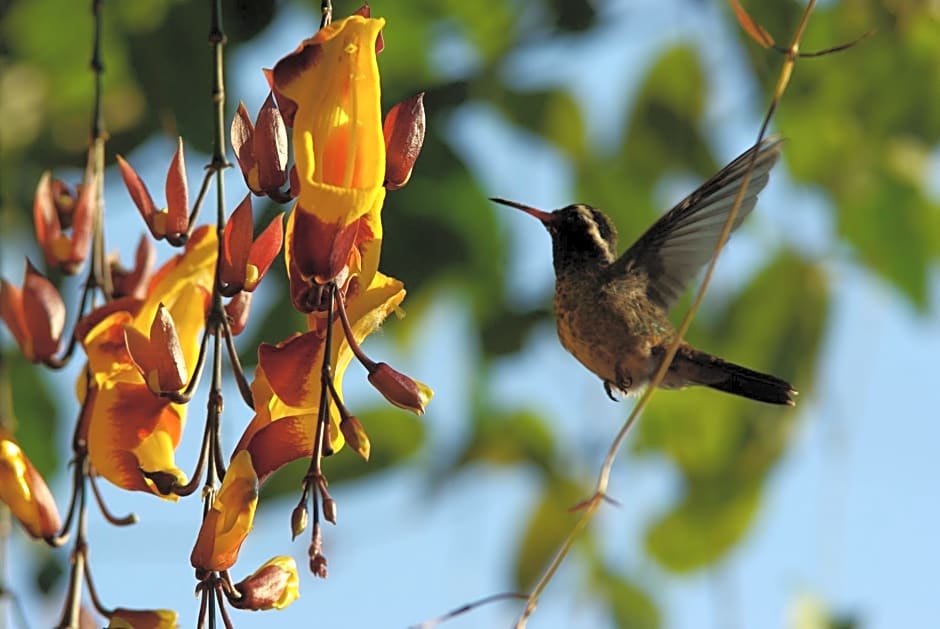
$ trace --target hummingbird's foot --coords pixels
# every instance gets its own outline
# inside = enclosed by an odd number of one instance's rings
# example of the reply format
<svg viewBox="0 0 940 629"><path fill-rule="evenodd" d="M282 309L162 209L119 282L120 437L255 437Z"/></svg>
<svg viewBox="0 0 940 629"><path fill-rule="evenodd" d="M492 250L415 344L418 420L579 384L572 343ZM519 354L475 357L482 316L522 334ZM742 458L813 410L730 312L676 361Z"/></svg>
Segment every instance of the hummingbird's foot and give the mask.
<svg viewBox="0 0 940 629"><path fill-rule="evenodd" d="M630 390L633 385L633 381L632 377L622 375L618 368L615 372L617 380L616 382L609 380L604 380L604 388L607 395L610 399L616 402L620 400L614 396L613 391L616 390L621 392L626 395L630 395Z"/></svg>
<svg viewBox="0 0 940 629"><path fill-rule="evenodd" d="M605 392L610 399L615 402L619 401L613 394L613 388L610 381L604 380L603 384Z"/></svg>

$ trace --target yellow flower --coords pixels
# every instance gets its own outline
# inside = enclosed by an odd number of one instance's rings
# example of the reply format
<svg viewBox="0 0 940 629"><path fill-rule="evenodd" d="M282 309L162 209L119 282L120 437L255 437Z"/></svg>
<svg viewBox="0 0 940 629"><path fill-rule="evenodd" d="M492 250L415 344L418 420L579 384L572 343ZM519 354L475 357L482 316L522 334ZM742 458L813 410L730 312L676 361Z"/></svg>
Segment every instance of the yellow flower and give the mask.
<svg viewBox="0 0 940 629"><path fill-rule="evenodd" d="M39 539L49 538L55 535L61 527L61 520L55 503L45 482L10 433L4 428L0 426L0 498L10 509L12 513L32 537Z"/></svg>
<svg viewBox="0 0 940 629"><path fill-rule="evenodd" d="M296 205L288 223L288 252L303 280L323 284L337 277L348 263L351 252L363 239L361 219L370 215L368 239L380 241L382 236L378 217L385 195L386 156L380 106L380 87L376 53L376 43L385 21L355 15L333 23L302 43L294 52L279 61L273 69L273 80L280 96L289 100L297 107L293 117L293 145L299 189ZM368 285L378 265L377 243L363 268L362 284Z"/></svg>
<svg viewBox="0 0 940 629"><path fill-rule="evenodd" d="M198 570L212 571L229 569L235 562L241 546L251 529L258 499L258 477L253 466L251 457L247 451L241 451L235 455L209 511L203 521L191 557L191 563Z"/></svg>
<svg viewBox="0 0 940 629"><path fill-rule="evenodd" d="M119 608L110 613L108 629L175 629L179 626L177 612L169 610L132 610Z"/></svg>
<svg viewBox="0 0 940 629"><path fill-rule="evenodd" d="M250 451L258 475L262 482L271 473L292 460L311 456L321 393L320 366L323 360L326 328L323 313L308 315L308 332L293 337L275 346L264 344L259 349L259 362L252 387L254 395L256 415L246 429L236 449ZM404 299L405 291L400 281L377 272L368 290L346 295L346 308L356 342L361 342L381 325L385 319ZM334 324L331 361L335 386L341 398L343 374L354 356L340 324L337 320ZM339 427L341 418L335 404L331 404L331 427L328 437L328 450L336 452L344 445L344 439Z"/></svg>
<svg viewBox="0 0 940 629"><path fill-rule="evenodd" d="M84 373L78 378L77 391L84 410L80 432L87 438L90 459L98 473L119 487L165 495L172 483L185 483L185 474L176 467L174 453L181 437L186 407L155 395L127 350L125 335L147 339L162 304L172 317L179 343L177 357L189 373L197 358L201 333L205 324L205 311L214 278L214 269L217 252L217 238L214 230L202 228L193 233L183 253L170 260L152 277L144 301L128 298L117 300L93 312L81 323L77 332L88 357L91 382L87 390Z"/></svg>

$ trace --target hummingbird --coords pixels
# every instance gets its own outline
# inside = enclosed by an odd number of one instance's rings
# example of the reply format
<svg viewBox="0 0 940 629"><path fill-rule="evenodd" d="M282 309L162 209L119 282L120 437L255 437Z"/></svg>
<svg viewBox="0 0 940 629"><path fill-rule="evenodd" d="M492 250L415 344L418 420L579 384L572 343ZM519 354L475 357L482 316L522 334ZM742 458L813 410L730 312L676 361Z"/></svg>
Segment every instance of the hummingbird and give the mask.
<svg viewBox="0 0 940 629"><path fill-rule="evenodd" d="M558 335L564 348L602 380L608 397L615 400L614 389L630 396L648 385L677 333L666 315L696 273L711 257L753 157L753 170L731 229L736 229L754 208L760 191L767 185L770 171L779 158L782 139L768 138L736 158L653 224L630 248L617 258L617 232L611 219L598 209L586 204L574 204L549 212L498 197L491 201L518 209L540 220L551 236L556 280L554 298ZM738 365L695 348L682 341L659 387L673 390L697 384L769 404L794 405L795 390L786 380Z"/></svg>

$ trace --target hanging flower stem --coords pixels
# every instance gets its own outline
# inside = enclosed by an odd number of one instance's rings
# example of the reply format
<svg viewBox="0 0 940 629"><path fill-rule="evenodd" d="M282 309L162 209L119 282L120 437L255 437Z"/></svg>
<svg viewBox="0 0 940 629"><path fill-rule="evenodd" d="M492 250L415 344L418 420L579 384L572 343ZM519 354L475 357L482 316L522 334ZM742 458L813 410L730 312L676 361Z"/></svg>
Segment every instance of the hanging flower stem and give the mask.
<svg viewBox="0 0 940 629"><path fill-rule="evenodd" d="M62 629L79 627L80 614L81 610L82 586L85 580L86 556L86 531L87 523L85 479L88 475L87 460L82 457L81 461L76 461L75 481L75 488L77 496L77 506L78 522L76 535L70 556L71 566L68 585L62 615L56 627Z"/></svg>

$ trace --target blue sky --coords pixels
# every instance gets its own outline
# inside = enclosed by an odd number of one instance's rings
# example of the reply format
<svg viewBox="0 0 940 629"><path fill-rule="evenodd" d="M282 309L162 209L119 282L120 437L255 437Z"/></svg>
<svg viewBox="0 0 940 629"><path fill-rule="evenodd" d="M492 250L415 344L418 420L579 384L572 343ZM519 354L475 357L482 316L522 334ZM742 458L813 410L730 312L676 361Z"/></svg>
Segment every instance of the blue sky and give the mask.
<svg viewBox="0 0 940 629"><path fill-rule="evenodd" d="M784 243L824 259L834 301L814 395L801 397L796 437L770 480L756 526L718 568L684 577L668 575L644 556L639 542L646 523L668 505L678 485L673 471L660 460L622 455L610 490L624 505L604 511L596 523L612 560L643 576L671 627L793 627L797 603L814 597L831 610L857 613L869 629L917 626L940 616L939 546L940 504L937 500L940 389L935 364L940 351L940 275L933 271L930 315L917 314L893 289L855 265L852 254L834 241L830 206L819 190L794 186L781 165L758 209L722 257L715 283L716 291L740 286L768 251ZM302 572L300 600L283 613L236 614L236 626L402 627L439 614L468 601L508 588L515 545L538 494L535 476L524 470L473 469L432 492L426 466L435 452L456 450L466 434L466 361L471 320L457 294L443 295L430 310L419 335L405 351L379 338L369 340L371 352L432 383L437 393L426 422L430 441L417 464L366 482L337 486L340 526L326 529L330 577L322 582ZM646 1L611 3L604 32L590 42L560 42L509 60L506 71L514 80L565 85L587 95L593 138L603 145L646 67L635 61L676 41L690 39L706 59L711 93L705 123L717 157L730 159L753 141L762 102L747 79L727 23L717 7ZM174 505L104 487L113 511L139 513L142 525L117 530L90 516L93 576L108 605L177 608L184 626L191 625L197 609L188 557L201 512L195 499ZM590 476L628 409L605 399L595 379L560 348L551 325L537 330L523 354L498 364L491 377L501 407L537 406L559 419L557 431L585 449L575 462ZM572 202L571 176L562 157L539 140L509 128L485 108L468 107L448 122L453 145L474 169L486 190L548 209ZM314 18L284 12L252 49L240 51L229 92L255 112L266 94L258 68L269 64L310 33ZM523 303L542 303L552 290L548 237L526 217L507 211L501 220L511 240L510 277L528 278L509 287ZM592 603L576 561L569 562L546 593L530 627L606 626L606 615ZM305 566L306 543L289 541L289 502L264 505L233 574L239 579L273 555L291 553ZM504 603L485 608L448 625L454 627L508 626L520 606ZM173 145L161 138L129 157L136 164L153 164L143 178L160 182ZM115 225L111 242L127 259L140 231L138 216L126 212L126 221ZM177 459L185 469L195 457L199 413L196 407ZM355 366L344 383L348 399L377 400ZM696 184L683 180L662 185L662 208L667 208ZM598 66L624 68L612 82L578 69L588 54ZM229 170L227 191L232 208L245 193L238 173ZM12 249L3 251L4 273L18 278L22 256ZM31 550L17 533L11 566L21 565ZM224 436L233 445L246 419L233 415ZM111 208L126 203L126 191L113 185L106 192ZM48 626L59 613L57 608L41 611L34 626ZM70 401L74 371L56 378ZM68 487L61 477L53 486L63 508ZM586 409L594 417L591 435L579 422ZM27 589L12 567L12 584ZM568 382L564 396L551 382Z"/></svg>

